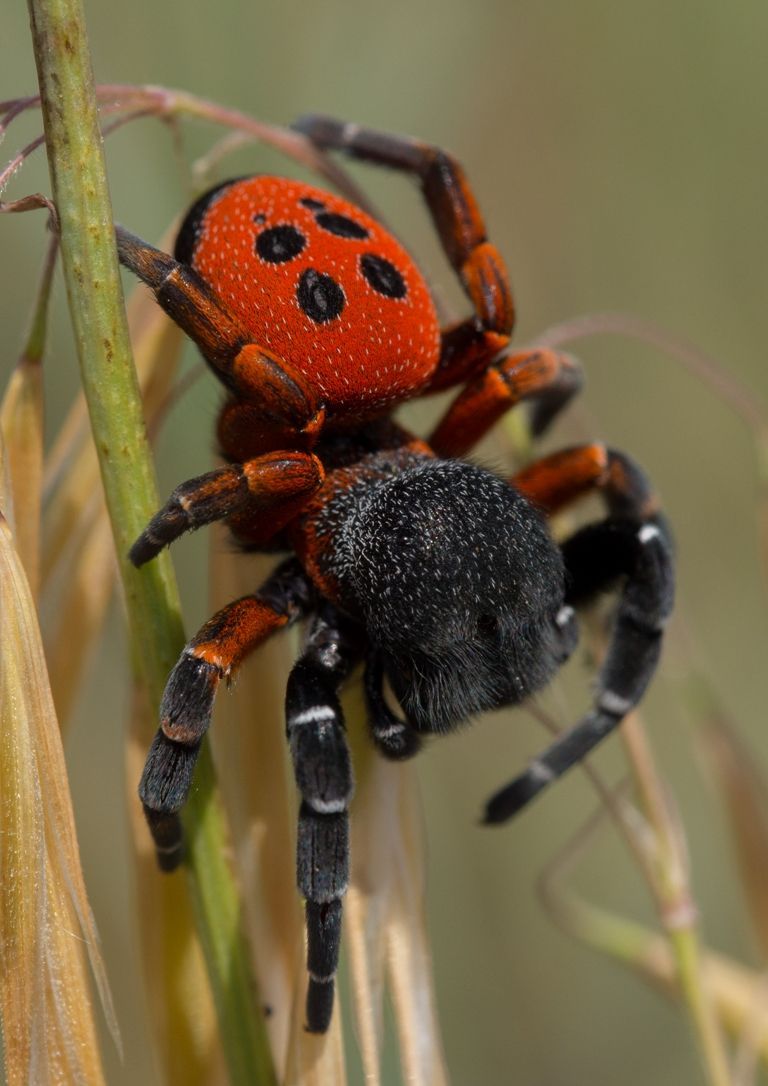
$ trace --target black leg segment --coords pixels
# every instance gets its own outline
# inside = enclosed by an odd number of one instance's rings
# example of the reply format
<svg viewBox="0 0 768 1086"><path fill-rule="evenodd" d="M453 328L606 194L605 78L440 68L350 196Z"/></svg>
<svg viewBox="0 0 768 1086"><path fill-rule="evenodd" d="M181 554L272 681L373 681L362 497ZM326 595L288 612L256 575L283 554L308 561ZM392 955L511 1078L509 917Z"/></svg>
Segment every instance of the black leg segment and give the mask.
<svg viewBox="0 0 768 1086"><path fill-rule="evenodd" d="M605 660L600 671L594 707L580 722L554 742L524 773L488 800L484 821L495 824L505 822L573 765L581 760L614 728L640 700L657 666L664 625L673 607L674 587L671 538L664 518L657 514L642 521L615 516L576 532L562 547L569 585L565 601L568 606L584 603L622 577L624 582Z"/></svg>
<svg viewBox="0 0 768 1086"><path fill-rule="evenodd" d="M338 689L362 653L360 628L328 605L322 605L312 624L306 648L289 676L286 695L286 727L295 776L302 800L299 816L297 847L297 883L306 903L309 981L306 1006L306 1029L319 1034L328 1030L334 1002L334 980L338 964L343 898L349 878L349 830L348 807L353 791L353 777Z"/></svg>
<svg viewBox="0 0 768 1086"><path fill-rule="evenodd" d="M386 702L383 692L384 674L380 654L372 650L367 657L364 682L370 733L379 751L389 760L403 760L412 757L421 749L421 738L408 722L399 718L390 708Z"/></svg>
<svg viewBox="0 0 768 1086"><path fill-rule="evenodd" d="M307 136L319 147L338 150L359 159L408 173L418 179L426 203L446 255L473 304L480 323L484 329L509 336L514 323L514 305L505 265L497 249L488 241L485 223L471 187L461 165L444 150L411 138L389 134L321 115L307 115L300 118L293 127Z"/></svg>
<svg viewBox="0 0 768 1086"><path fill-rule="evenodd" d="M159 867L168 872L176 868L183 860L183 837L179 812L188 796L202 739L209 726L215 696L222 678L229 679L244 657L274 632L305 615L314 602L313 589L297 560L291 559L280 565L255 594L229 604L204 625L183 651L167 682L160 708L161 725L152 744L139 785L139 794L156 849Z"/></svg>

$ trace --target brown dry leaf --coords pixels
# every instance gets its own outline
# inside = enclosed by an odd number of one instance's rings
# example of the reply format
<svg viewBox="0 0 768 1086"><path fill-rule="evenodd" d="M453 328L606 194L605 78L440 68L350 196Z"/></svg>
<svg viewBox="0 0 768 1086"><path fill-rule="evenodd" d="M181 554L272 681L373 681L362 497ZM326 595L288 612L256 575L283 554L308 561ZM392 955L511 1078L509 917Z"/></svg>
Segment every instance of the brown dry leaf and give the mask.
<svg viewBox="0 0 768 1086"><path fill-rule="evenodd" d="M386 955L383 917L389 911L389 901L380 894L365 891L354 874L345 903L344 935L350 967L351 981L354 998L356 1032L367 1086L379 1086L383 1022L384 970ZM359 840L353 824L352 852L353 858L359 854ZM355 864L357 872L361 865Z"/></svg>
<svg viewBox="0 0 768 1086"><path fill-rule="evenodd" d="M93 516L83 515L83 538L74 541L69 575L63 582L55 607L46 615L45 642L52 691L63 734L66 735L77 696L80 690L87 662L99 640L117 574L111 528L99 493L91 503Z"/></svg>
<svg viewBox="0 0 768 1086"><path fill-rule="evenodd" d="M730 828L734 840L743 890L764 960L768 960L768 792L765 781L759 777L755 767L755 759L744 746L736 732L722 715L710 714L702 732L703 740L727 810Z"/></svg>
<svg viewBox="0 0 768 1086"><path fill-rule="evenodd" d="M0 600L3 619L0 639L0 872L0 995L8 1086L62 1084L97 1086L103 1079L88 982L87 955L110 1027L118 1035L97 937L83 881L60 734L53 705L33 602L6 520L0 518Z"/></svg>

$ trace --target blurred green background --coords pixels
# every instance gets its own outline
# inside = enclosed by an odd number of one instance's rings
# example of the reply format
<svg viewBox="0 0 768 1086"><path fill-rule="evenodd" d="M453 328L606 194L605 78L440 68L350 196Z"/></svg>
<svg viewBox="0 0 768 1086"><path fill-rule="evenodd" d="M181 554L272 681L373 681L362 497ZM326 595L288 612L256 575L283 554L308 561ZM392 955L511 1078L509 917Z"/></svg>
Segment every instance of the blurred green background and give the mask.
<svg viewBox="0 0 768 1086"><path fill-rule="evenodd" d="M565 318L612 309L648 318L715 355L722 369L765 399L768 77L768 7L760 2L647 3L420 0L387 3L257 3L137 0L129 5L91 2L87 7L97 80L175 85L279 123L314 110L417 136L452 149L471 173L494 240L508 259L518 306L520 343ZM594 794L578 772L504 831L485 831L476 825L482 801L547 741L538 724L523 712L495 715L456 737L433 744L420 761L429 862L429 908L438 1001L454 1086L693 1085L703 1081L683 1014L637 979L575 944L552 925L535 896L537 874L594 806ZM662 668L646 703L653 744L684 816L705 934L714 947L756 961L720 809L699 754L686 683L692 664L705 673L764 768L767 621L756 530L757 472L747 429L709 389L650 347L615 336L578 343L589 381L581 405L558 427L549 444L600 437L631 452L657 481L679 545L680 605ZM153 1083L130 918L132 905L122 806L122 674L120 618L116 613L69 746L86 875L116 992L126 1054L124 1067L108 1054L110 1083ZM168 130L145 120L110 138L107 153L116 218L154 241L189 199ZM2 219L0 317L3 377L18 351L45 239L40 214ZM166 429L159 448L161 491L209 467L218 390L210 377L198 382ZM448 297L461 304L414 190L399 178L360 168L354 172ZM593 849L576 882L591 898L633 916L653 920L647 893L611 829ZM3 5L0 99L35 91L25 5ZM59 285L47 372L51 433L65 411L78 378ZM205 616L205 539L188 539L175 549L189 630ZM585 704L589 671L577 664L573 683L558 686L544 702L565 725ZM254 146L227 162L227 173L281 168L274 154ZM204 152L219 133L207 126L184 124L183 143L188 160ZM41 157L9 189L10 198L49 187ZM39 130L35 115L12 129L4 147L7 158ZM611 780L622 772L618 742L597 759ZM400 1081L394 1060L388 1058L387 1084Z"/></svg>

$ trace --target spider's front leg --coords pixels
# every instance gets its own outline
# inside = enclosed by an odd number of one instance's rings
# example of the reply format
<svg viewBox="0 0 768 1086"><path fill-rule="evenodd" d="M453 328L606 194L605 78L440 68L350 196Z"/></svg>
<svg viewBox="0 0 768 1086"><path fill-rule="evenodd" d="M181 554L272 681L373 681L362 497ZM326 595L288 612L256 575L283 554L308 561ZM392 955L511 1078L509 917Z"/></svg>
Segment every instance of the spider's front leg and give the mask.
<svg viewBox="0 0 768 1086"><path fill-rule="evenodd" d="M121 227L115 226L120 261L151 289L160 305L183 331L194 341L226 387L238 397L258 404L261 418L271 431L303 437L310 448L324 421L324 410L309 382L283 359L252 342L250 334L230 312L212 289L192 267L155 248Z"/></svg>
<svg viewBox="0 0 768 1086"><path fill-rule="evenodd" d="M145 563L185 532L222 518L243 517L251 524L262 520L262 530L249 533L255 543L279 532L323 482L324 472L318 459L310 454L324 422L325 410L308 381L275 355L251 342L246 331L193 268L160 251L118 226L116 232L120 261L152 289L160 305L193 340L234 398L223 409L219 425L219 436L227 459L245 461L189 480L176 489L133 546L130 557L137 566ZM237 420L247 415L247 427Z"/></svg>
<svg viewBox="0 0 768 1086"><path fill-rule="evenodd" d="M323 116L311 115L300 118L295 127L322 148L336 149L362 160L396 169L416 177L445 252L472 303L475 315L442 332L439 364L424 392L429 394L468 381L473 381L457 398L429 441L441 457L462 456L486 433L504 412L525 398L534 400L533 431L539 435L582 385L581 368L573 357L548 350L534 350L503 357L514 323L514 305L507 269L499 251L488 239L484 219L465 172L453 156L441 149L411 138L388 134Z"/></svg>
<svg viewBox="0 0 768 1086"><path fill-rule="evenodd" d="M294 517L304 503L322 484L324 472L321 462L314 455L299 451L279 451L256 457L243 463L220 468L185 482L175 489L132 546L130 552L131 561L138 567L153 559L163 549L185 533L221 519L246 519L256 526L261 525L263 539L276 534Z"/></svg>
<svg viewBox="0 0 768 1086"><path fill-rule="evenodd" d="M229 604L212 617L185 647L167 682L160 709L161 725L152 744L139 786L139 793L156 849L159 866L165 871L173 871L183 859L183 840L179 812L188 795L202 739L209 726L216 692L222 679L230 680L242 660L272 634L308 613L314 602L313 588L297 560L290 559L277 568L256 593Z"/></svg>
<svg viewBox="0 0 768 1086"><path fill-rule="evenodd" d="M447 151L414 139L374 130L321 115L306 115L293 126L322 148L340 150L356 158L411 174L417 178L444 250L473 305L477 316L466 326L480 325L486 331L508 337L514 324L514 304L504 261L495 246L488 241L485 223L478 204L462 166Z"/></svg>
<svg viewBox="0 0 768 1086"><path fill-rule="evenodd" d="M485 222L469 181L460 163L443 149L411 138L378 131L322 115L308 115L299 119L294 126L321 148L339 150L356 158L403 172L416 178L444 251L473 306L473 315L442 332L439 364L424 392L431 393L459 384L481 371L508 345L515 318L514 302L505 263L498 249L488 239Z"/></svg>
<svg viewBox="0 0 768 1086"><path fill-rule="evenodd" d="M459 393L429 438L429 445L442 457L461 457L470 451L507 411L524 400L532 403L531 428L535 436L540 435L580 389L583 382L581 366L573 356L542 348L505 356L492 363Z"/></svg>
<svg viewBox="0 0 768 1086"><path fill-rule="evenodd" d="M658 663L664 626L672 610L674 595L674 572L671 535L657 501L641 469L624 454L597 444L561 451L536 463L513 478L514 485L539 507L551 514L575 499L595 490L603 495L610 513L604 521L581 528L562 545L566 574L566 607L581 605L623 580L613 627L598 678L594 706L577 725L564 733L518 777L491 798L486 807L486 822L505 822L573 765L582 760L606 736L615 729L642 697Z"/></svg>
<svg viewBox="0 0 768 1086"><path fill-rule="evenodd" d="M338 689L362 653L360 628L327 604L322 606L310 629L306 648L289 676L286 694L286 725L296 781L302 800L299 815L297 847L297 884L306 902L308 991L306 1005L307 1030L321 1034L329 1028L334 998L334 980L338 964L343 900L349 878L349 828L348 805L353 792L353 777Z"/></svg>

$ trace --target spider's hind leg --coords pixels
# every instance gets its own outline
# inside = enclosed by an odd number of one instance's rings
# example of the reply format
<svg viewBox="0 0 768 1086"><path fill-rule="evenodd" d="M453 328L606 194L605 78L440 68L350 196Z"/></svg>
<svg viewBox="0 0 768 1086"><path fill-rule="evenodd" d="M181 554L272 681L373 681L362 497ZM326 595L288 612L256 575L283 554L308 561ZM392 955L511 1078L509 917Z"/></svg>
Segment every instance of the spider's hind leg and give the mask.
<svg viewBox="0 0 768 1086"><path fill-rule="evenodd" d="M599 673L593 708L574 727L564 733L518 777L489 799L484 819L488 823L505 822L572 766L583 759L637 705L652 677L660 655L664 625L671 612L674 595L673 545L665 517L659 513L654 495L642 471L626 455L598 444L563 451L536 463L514 479L520 489L550 513L588 490L599 489L607 501L608 518L580 529L562 545L567 584L565 609L583 604L623 581L607 651Z"/></svg>
<svg viewBox="0 0 768 1086"><path fill-rule="evenodd" d="M330 1024L341 933L342 903L349 877L349 828L348 807L353 791L353 776L338 688L359 658L362 650L360 628L329 605L323 605L312 623L305 650L291 671L286 690L286 726L296 780L302 799L299 815L297 847L297 884L306 902L308 991L306 1005L306 1027L310 1032L324 1033Z"/></svg>

